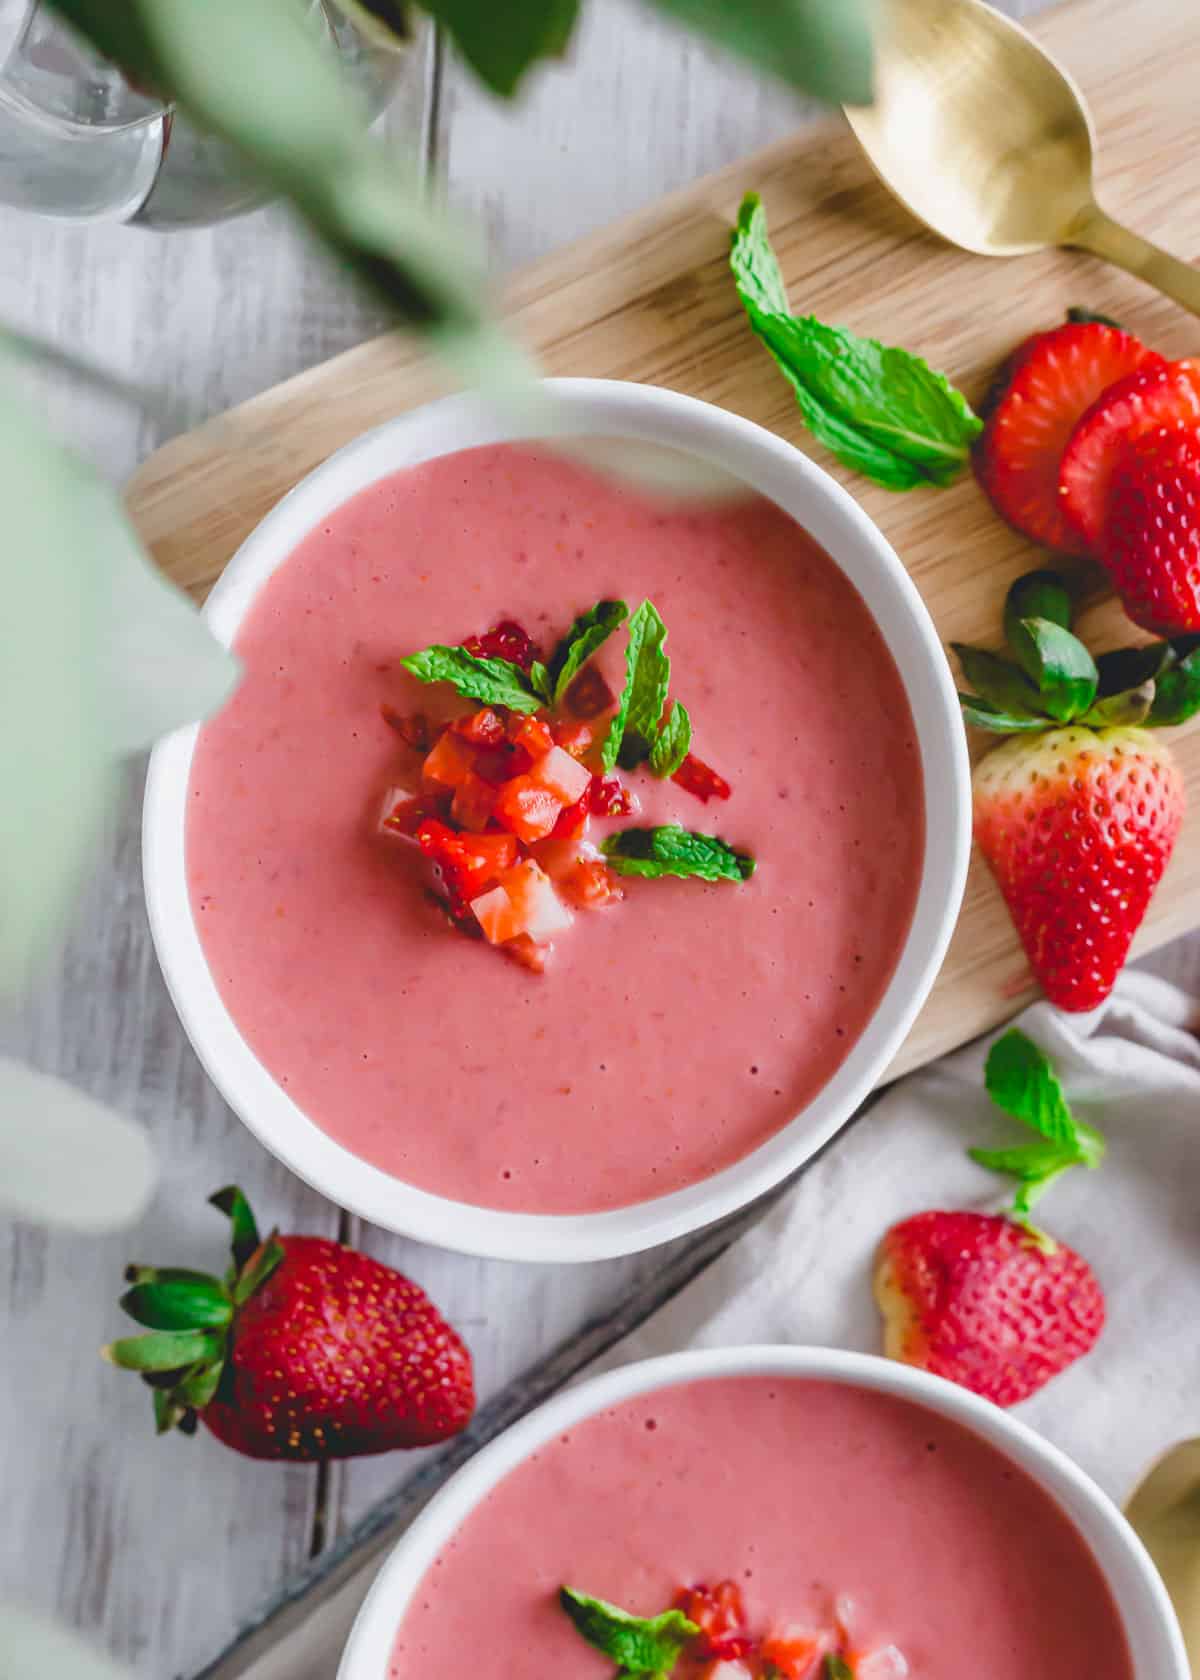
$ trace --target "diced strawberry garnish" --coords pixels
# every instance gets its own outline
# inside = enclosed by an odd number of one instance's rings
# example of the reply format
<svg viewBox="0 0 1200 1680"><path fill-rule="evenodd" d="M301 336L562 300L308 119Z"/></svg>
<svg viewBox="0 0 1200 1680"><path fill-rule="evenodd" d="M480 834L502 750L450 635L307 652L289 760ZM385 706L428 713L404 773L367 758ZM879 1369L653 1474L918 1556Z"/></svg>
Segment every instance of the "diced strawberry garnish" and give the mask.
<svg viewBox="0 0 1200 1680"><path fill-rule="evenodd" d="M672 779L680 787L705 802L712 798L727 799L731 797L732 789L729 783L718 773L694 755L689 753Z"/></svg>
<svg viewBox="0 0 1200 1680"><path fill-rule="evenodd" d="M432 730L428 719L423 713L403 714L385 701L380 707L381 717L415 751L426 752L431 744Z"/></svg>
<svg viewBox="0 0 1200 1680"><path fill-rule="evenodd" d="M413 837L422 820L432 814L427 796L418 791L402 786L392 786L386 792L381 806L378 824L378 832L391 838L402 837Z"/></svg>
<svg viewBox="0 0 1200 1680"><path fill-rule="evenodd" d="M676 1605L701 1631L696 1643L699 1655L733 1660L751 1654L755 1642L746 1629L744 1610L740 1590L735 1582L727 1580L711 1588L700 1586L685 1590L677 1597Z"/></svg>
<svg viewBox="0 0 1200 1680"><path fill-rule="evenodd" d="M1144 365L1162 365L1162 358L1119 329L1095 322L1071 322L1043 334L1037 343L1023 352L1008 388L990 414L975 455L976 476L1003 519L1036 542L1063 552L1079 552L1086 546L1063 514L1058 490L1059 469L1068 441L1079 419L1109 386Z"/></svg>
<svg viewBox="0 0 1200 1680"><path fill-rule="evenodd" d="M505 722L493 708L484 708L458 720L451 726L454 731L474 746L494 746L502 744L506 738Z"/></svg>
<svg viewBox="0 0 1200 1680"><path fill-rule="evenodd" d="M555 840L568 841L581 838L586 831L591 808L590 787L579 800L562 810L556 822L553 834Z"/></svg>
<svg viewBox="0 0 1200 1680"><path fill-rule="evenodd" d="M475 772L475 752L461 736L447 729L440 737L423 762L422 773L426 782L455 789Z"/></svg>
<svg viewBox="0 0 1200 1680"><path fill-rule="evenodd" d="M595 665L589 663L570 684L563 698L566 707L576 718L585 719L596 717L615 706L616 698L603 676Z"/></svg>
<svg viewBox="0 0 1200 1680"><path fill-rule="evenodd" d="M594 744L594 732L588 723L581 721L572 722L564 720L551 725L554 741L573 757L582 760Z"/></svg>
<svg viewBox="0 0 1200 1680"><path fill-rule="evenodd" d="M594 775L590 785L588 799L591 812L596 816L610 817L634 814L638 808L637 802L631 791L615 777L606 779Z"/></svg>
<svg viewBox="0 0 1200 1680"><path fill-rule="evenodd" d="M1109 517L1112 479L1129 443L1159 428L1195 430L1200 424L1200 362L1184 361L1165 365L1158 359L1106 389L1075 426L1061 460L1058 480L1061 512L1084 550L1098 553Z"/></svg>
<svg viewBox="0 0 1200 1680"><path fill-rule="evenodd" d="M528 672L534 661L540 658L540 649L520 624L512 620L503 620L486 633L469 637L461 644L465 650L477 658L490 657L508 660Z"/></svg>
<svg viewBox="0 0 1200 1680"><path fill-rule="evenodd" d="M451 815L455 823L464 829L482 833L488 826L497 803L498 789L472 772L456 787L451 808Z"/></svg>
<svg viewBox="0 0 1200 1680"><path fill-rule="evenodd" d="M475 834L457 833L436 819L428 819L420 824L416 836L421 849L441 871L443 881L452 897L463 900L474 899L491 883L501 878L514 867L517 855L515 838L506 834Z"/></svg>
<svg viewBox="0 0 1200 1680"><path fill-rule="evenodd" d="M814 1680L817 1663L830 1646L826 1635L807 1628L789 1626L772 1633L763 1640L760 1653L765 1662L784 1680Z"/></svg>
<svg viewBox="0 0 1200 1680"><path fill-rule="evenodd" d="M507 781L499 788L494 814L495 820L527 844L546 838L554 829L563 806L561 799L527 775L519 775Z"/></svg>
<svg viewBox="0 0 1200 1680"><path fill-rule="evenodd" d="M526 933L504 943L500 948L502 954L519 965L535 973L544 972L550 953L550 946L535 943Z"/></svg>
<svg viewBox="0 0 1200 1680"><path fill-rule="evenodd" d="M563 806L571 805L589 792L592 780L590 771L561 747L551 746L550 750L537 759L531 768L530 777L536 783L552 792Z"/></svg>
<svg viewBox="0 0 1200 1680"><path fill-rule="evenodd" d="M504 873L495 887L474 899L471 907L488 941L494 944L503 944L524 934L541 945L571 925L571 914L560 901L549 878L532 859L525 859Z"/></svg>
<svg viewBox="0 0 1200 1680"><path fill-rule="evenodd" d="M563 873L559 889L565 901L574 907L584 909L598 909L619 901L624 897L623 888L614 873L600 858L578 858L572 867Z"/></svg>
<svg viewBox="0 0 1200 1680"><path fill-rule="evenodd" d="M531 762L543 756L555 745L549 724L542 718L514 713L509 738L515 747L522 749L528 754Z"/></svg>

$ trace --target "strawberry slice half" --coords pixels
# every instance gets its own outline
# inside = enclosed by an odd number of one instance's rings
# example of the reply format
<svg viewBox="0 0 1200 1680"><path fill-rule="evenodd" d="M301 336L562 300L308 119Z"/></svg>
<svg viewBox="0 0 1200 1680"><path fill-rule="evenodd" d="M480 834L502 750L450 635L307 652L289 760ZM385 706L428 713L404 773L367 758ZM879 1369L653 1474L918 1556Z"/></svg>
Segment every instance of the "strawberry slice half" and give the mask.
<svg viewBox="0 0 1200 1680"><path fill-rule="evenodd" d="M1033 541L1064 553L1084 553L1089 545L1076 526L1066 518L1059 504L1059 471L1063 453L1080 418L1111 385L1143 367L1165 368L1164 359L1118 328L1092 321L1070 322L1042 335L1038 341L1021 350L1011 382L989 417L975 454L976 476L1002 518Z"/></svg>
<svg viewBox="0 0 1200 1680"><path fill-rule="evenodd" d="M1167 364L1156 358L1157 366L1149 362L1105 391L1081 418L1071 436L1062 457L1058 483L1060 514L1073 532L1082 551L1092 553L1100 551L1109 513L1113 476L1128 444L1156 429L1191 429L1200 425L1200 362L1186 360Z"/></svg>

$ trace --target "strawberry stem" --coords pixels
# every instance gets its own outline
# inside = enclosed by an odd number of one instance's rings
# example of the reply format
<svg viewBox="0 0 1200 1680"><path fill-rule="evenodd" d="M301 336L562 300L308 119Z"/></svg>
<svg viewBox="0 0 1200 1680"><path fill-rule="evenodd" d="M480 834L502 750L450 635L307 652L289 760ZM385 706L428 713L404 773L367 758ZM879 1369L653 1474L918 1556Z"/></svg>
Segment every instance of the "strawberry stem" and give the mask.
<svg viewBox="0 0 1200 1680"><path fill-rule="evenodd" d="M249 1202L238 1186L228 1186L209 1197L210 1204L229 1217L232 1225L232 1251L234 1267L239 1274L248 1260L260 1246L260 1238L257 1224Z"/></svg>

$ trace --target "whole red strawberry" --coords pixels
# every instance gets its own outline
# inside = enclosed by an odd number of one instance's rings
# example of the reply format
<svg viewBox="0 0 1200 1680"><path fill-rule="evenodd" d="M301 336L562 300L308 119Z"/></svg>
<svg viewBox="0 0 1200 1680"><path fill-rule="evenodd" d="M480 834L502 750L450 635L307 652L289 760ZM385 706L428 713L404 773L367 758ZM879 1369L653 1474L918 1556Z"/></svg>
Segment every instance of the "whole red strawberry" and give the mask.
<svg viewBox="0 0 1200 1680"><path fill-rule="evenodd" d="M1094 1346L1105 1323L1105 1303L1100 1284L1085 1260L1062 1244L1046 1246L1004 1216L930 1210L894 1226L883 1238L875 1278L876 1298L885 1321L885 1348L889 1356L949 1379L1004 1407L1021 1402Z"/></svg>
<svg viewBox="0 0 1200 1680"><path fill-rule="evenodd" d="M1069 630L1070 600L1055 574L1035 573L1014 585L1004 615L1015 661L975 648L955 649L976 694L961 696L966 720L979 729L1013 737L981 760L973 773L975 839L1002 893L1032 968L1048 998L1067 1011L1096 1008L1110 992L1172 852L1184 816L1184 778L1167 746L1147 732L1153 727L1181 722L1200 708L1200 671L1193 674L1193 653L1165 643L1104 656L1098 665Z"/></svg>
<svg viewBox="0 0 1200 1680"><path fill-rule="evenodd" d="M190 1271L129 1267L122 1308L152 1333L115 1342L103 1351L112 1364L141 1373L153 1389L157 1429L193 1433L198 1419L223 1443L252 1458L311 1462L435 1444L465 1429L475 1407L470 1353L420 1288L389 1267L326 1238L275 1234L263 1243L242 1192L231 1187L210 1198L233 1222L233 1262L223 1280Z"/></svg>
<svg viewBox="0 0 1200 1680"><path fill-rule="evenodd" d="M1113 473L1106 522L1100 555L1129 618L1143 628L1161 634L1200 630L1200 438L1192 431L1157 429L1127 445Z"/></svg>

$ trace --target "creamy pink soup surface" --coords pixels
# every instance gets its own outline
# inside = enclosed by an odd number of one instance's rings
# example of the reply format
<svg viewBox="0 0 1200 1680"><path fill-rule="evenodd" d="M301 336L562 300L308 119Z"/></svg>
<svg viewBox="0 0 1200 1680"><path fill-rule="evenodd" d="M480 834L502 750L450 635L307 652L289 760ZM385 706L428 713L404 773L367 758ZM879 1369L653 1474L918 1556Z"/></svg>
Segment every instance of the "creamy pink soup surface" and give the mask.
<svg viewBox="0 0 1200 1680"><path fill-rule="evenodd" d="M821 549L775 505L755 497L702 510L668 509L533 446L466 451L395 475L361 493L310 534L261 591L235 642L247 674L232 702L200 732L188 793L187 862L192 903L209 965L233 1019L262 1062L312 1120L360 1157L424 1190L495 1209L561 1213L613 1209L687 1186L734 1163L777 1132L828 1082L872 1017L910 929L923 855L923 788L913 721L898 671L862 599ZM413 861L374 836L372 820L403 748L379 715L382 701L407 712L454 700L403 673L397 658L435 641L452 643L512 616L550 649L575 615L602 598L653 599L668 624L674 694L690 708L697 752L733 783L731 799L707 803L641 772L631 778L644 807L637 823L672 821L718 834L759 861L747 885L631 881L623 904L579 916L539 977L456 933L421 893ZM626 638L619 632L599 657L619 690Z"/></svg>
<svg viewBox="0 0 1200 1680"><path fill-rule="evenodd" d="M418 1586L403 1616L386 1680L424 1680L433 1675L486 1674L489 1680L529 1680L532 1675L606 1680L614 1666L582 1641L556 1603L557 1590L566 1584L645 1616L667 1609L680 1586L735 1578L742 1587L750 1629L758 1634L782 1623L829 1625L835 1596L847 1594L854 1604L854 1639L860 1648L895 1643L918 1680L1132 1680L1133 1669L1121 1621L1101 1572L1074 1525L1033 1481L977 1437L917 1405L863 1390L801 1379L755 1376L684 1383L616 1406L572 1429L514 1470L466 1520Z"/></svg>

